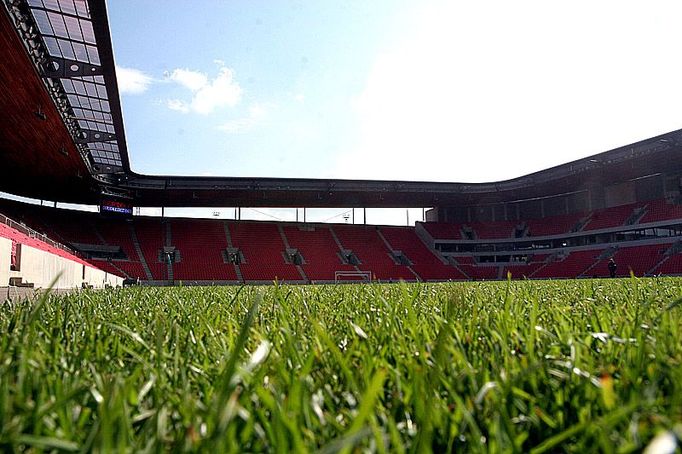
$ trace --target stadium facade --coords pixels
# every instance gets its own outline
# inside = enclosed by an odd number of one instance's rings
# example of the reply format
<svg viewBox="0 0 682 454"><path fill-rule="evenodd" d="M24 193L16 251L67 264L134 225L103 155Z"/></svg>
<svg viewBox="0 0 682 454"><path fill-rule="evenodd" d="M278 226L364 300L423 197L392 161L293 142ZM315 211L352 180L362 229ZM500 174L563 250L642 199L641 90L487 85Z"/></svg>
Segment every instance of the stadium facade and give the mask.
<svg viewBox="0 0 682 454"><path fill-rule="evenodd" d="M0 190L29 197L85 204L100 204L112 211L129 211L132 206L175 207L430 207L426 221L413 228L163 219L159 218L115 218L2 202L0 212L65 245L107 272L148 282L270 282L275 279L297 282L327 282L344 274L364 273L381 280L498 279L508 275L531 278L603 276L608 258L617 259L620 274L681 274L682 208L679 203L682 184L682 129L518 178L490 183L442 183L434 182L139 175L130 169L105 0L3 0L0 21Z"/></svg>

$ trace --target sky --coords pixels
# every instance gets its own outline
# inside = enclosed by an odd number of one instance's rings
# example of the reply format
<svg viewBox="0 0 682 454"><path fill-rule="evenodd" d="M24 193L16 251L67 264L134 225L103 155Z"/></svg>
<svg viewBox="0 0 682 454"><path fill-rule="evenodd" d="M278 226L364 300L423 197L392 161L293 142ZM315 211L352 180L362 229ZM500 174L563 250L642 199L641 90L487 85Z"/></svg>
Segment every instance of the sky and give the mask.
<svg viewBox="0 0 682 454"><path fill-rule="evenodd" d="M478 182L513 178L680 128L682 64L676 56L682 33L677 21L682 12L682 3L675 1L571 1L523 0L513 1L376 0L314 1L284 0L225 1L211 0L114 0L108 6L129 152L133 169L140 173L232 176L348 178Z"/></svg>
<svg viewBox="0 0 682 454"><path fill-rule="evenodd" d="M390 208L356 209L340 208L273 208L252 208L244 207L240 209L232 207L210 208L204 207L182 208L166 208L163 214L160 207L134 207L134 216L140 216L198 218L208 218L226 220L246 220L290 222L328 223L383 225L413 225L418 221L423 221L425 216L425 209L419 208L400 209ZM93 205L85 205L34 199L0 191L0 198L8 199L25 203L71 210L98 212L100 207Z"/></svg>

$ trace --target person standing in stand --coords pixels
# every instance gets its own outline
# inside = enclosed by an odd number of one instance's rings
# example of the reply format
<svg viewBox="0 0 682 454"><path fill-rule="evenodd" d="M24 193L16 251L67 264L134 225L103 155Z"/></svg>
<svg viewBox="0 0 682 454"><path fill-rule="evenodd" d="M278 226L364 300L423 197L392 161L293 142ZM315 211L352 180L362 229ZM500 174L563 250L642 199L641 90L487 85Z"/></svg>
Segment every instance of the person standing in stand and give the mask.
<svg viewBox="0 0 682 454"><path fill-rule="evenodd" d="M613 258L610 258L608 263L608 267L609 273L611 278L615 278L616 276L617 265L614 260Z"/></svg>

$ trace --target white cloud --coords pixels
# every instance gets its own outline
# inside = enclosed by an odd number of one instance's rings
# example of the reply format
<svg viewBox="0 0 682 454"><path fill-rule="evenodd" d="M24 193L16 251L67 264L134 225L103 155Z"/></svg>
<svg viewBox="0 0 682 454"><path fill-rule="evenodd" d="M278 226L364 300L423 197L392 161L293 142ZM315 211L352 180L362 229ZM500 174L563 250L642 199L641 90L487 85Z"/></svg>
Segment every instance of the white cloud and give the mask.
<svg viewBox="0 0 682 454"><path fill-rule="evenodd" d="M669 58L682 38L682 29L673 25L682 5L665 1L654 6L637 2L576 0L570 7L542 0L511 2L502 0L493 2L431 2L415 15L413 26L404 32L404 40L377 57L364 87L353 103L360 129L358 141L350 151L339 156L334 172L341 177L455 181L481 181L511 178L679 128L679 115L675 108L682 100L678 82L682 76L682 62Z"/></svg>
<svg viewBox="0 0 682 454"><path fill-rule="evenodd" d="M178 83L194 92L199 90L208 84L208 79L206 75L200 72L184 69L175 69L168 76L169 79Z"/></svg>
<svg viewBox="0 0 682 454"><path fill-rule="evenodd" d="M228 121L218 126L219 130L232 134L234 134L246 132L251 129L263 120L267 115L270 107L263 104L255 103L249 107L248 115L244 117Z"/></svg>
<svg viewBox="0 0 682 454"><path fill-rule="evenodd" d="M136 69L116 66L116 75L120 94L140 94L145 92L153 81L152 77L141 71Z"/></svg>
<svg viewBox="0 0 682 454"><path fill-rule="evenodd" d="M233 107L241 101L242 89L234 79L234 74L230 68L220 65L218 75L212 80L202 72L179 68L172 71L168 74L168 79L177 83L191 92L192 98L187 101L176 99L171 99L167 101L168 108L186 113L190 111L205 115L211 113L220 108L227 107Z"/></svg>

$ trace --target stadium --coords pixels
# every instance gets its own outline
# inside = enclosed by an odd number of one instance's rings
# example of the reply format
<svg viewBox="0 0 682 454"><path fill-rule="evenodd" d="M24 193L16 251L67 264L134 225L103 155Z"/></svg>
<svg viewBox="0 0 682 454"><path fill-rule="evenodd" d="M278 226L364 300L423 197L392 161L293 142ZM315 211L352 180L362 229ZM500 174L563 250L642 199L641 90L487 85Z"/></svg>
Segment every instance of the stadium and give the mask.
<svg viewBox="0 0 682 454"><path fill-rule="evenodd" d="M663 436L672 442L682 436L680 282L672 277L682 275L682 129L512 179L482 183L339 179L143 175L131 170L105 0L3 0L0 21L0 191L39 203L0 198L0 296L7 300L0 324L3 335L0 445L7 449L45 452L118 449L300 451L490 450L494 451L561 450L639 450ZM163 216L165 208L295 208L296 222ZM355 213L374 208L422 208L424 220L404 226L355 223ZM340 208L352 210L352 223L308 222L305 209ZM90 322L104 316L78 299L81 287L88 300L106 294L114 314L99 325ZM102 343L90 351L74 346L69 329ZM81 367L95 378L73 379L73 389L54 388L50 373L69 388L70 374ZM44 343L48 334L68 338L52 358ZM20 339L30 339L37 357L26 364ZM217 326L178 303L183 298L217 321ZM137 207L160 207L162 216L137 216ZM58 208L56 202L97 207L96 211ZM62 313L58 303L84 311L78 315ZM275 305L300 304L291 314L280 311ZM77 349L85 367L71 362L71 349ZM211 298L230 303L231 309L211 306ZM196 401L183 407L184 386ZM138 298L128 309L121 302L133 295ZM417 402L421 393L434 414ZM219 341L213 328L230 334ZM242 351L253 352L242 364Z"/></svg>

